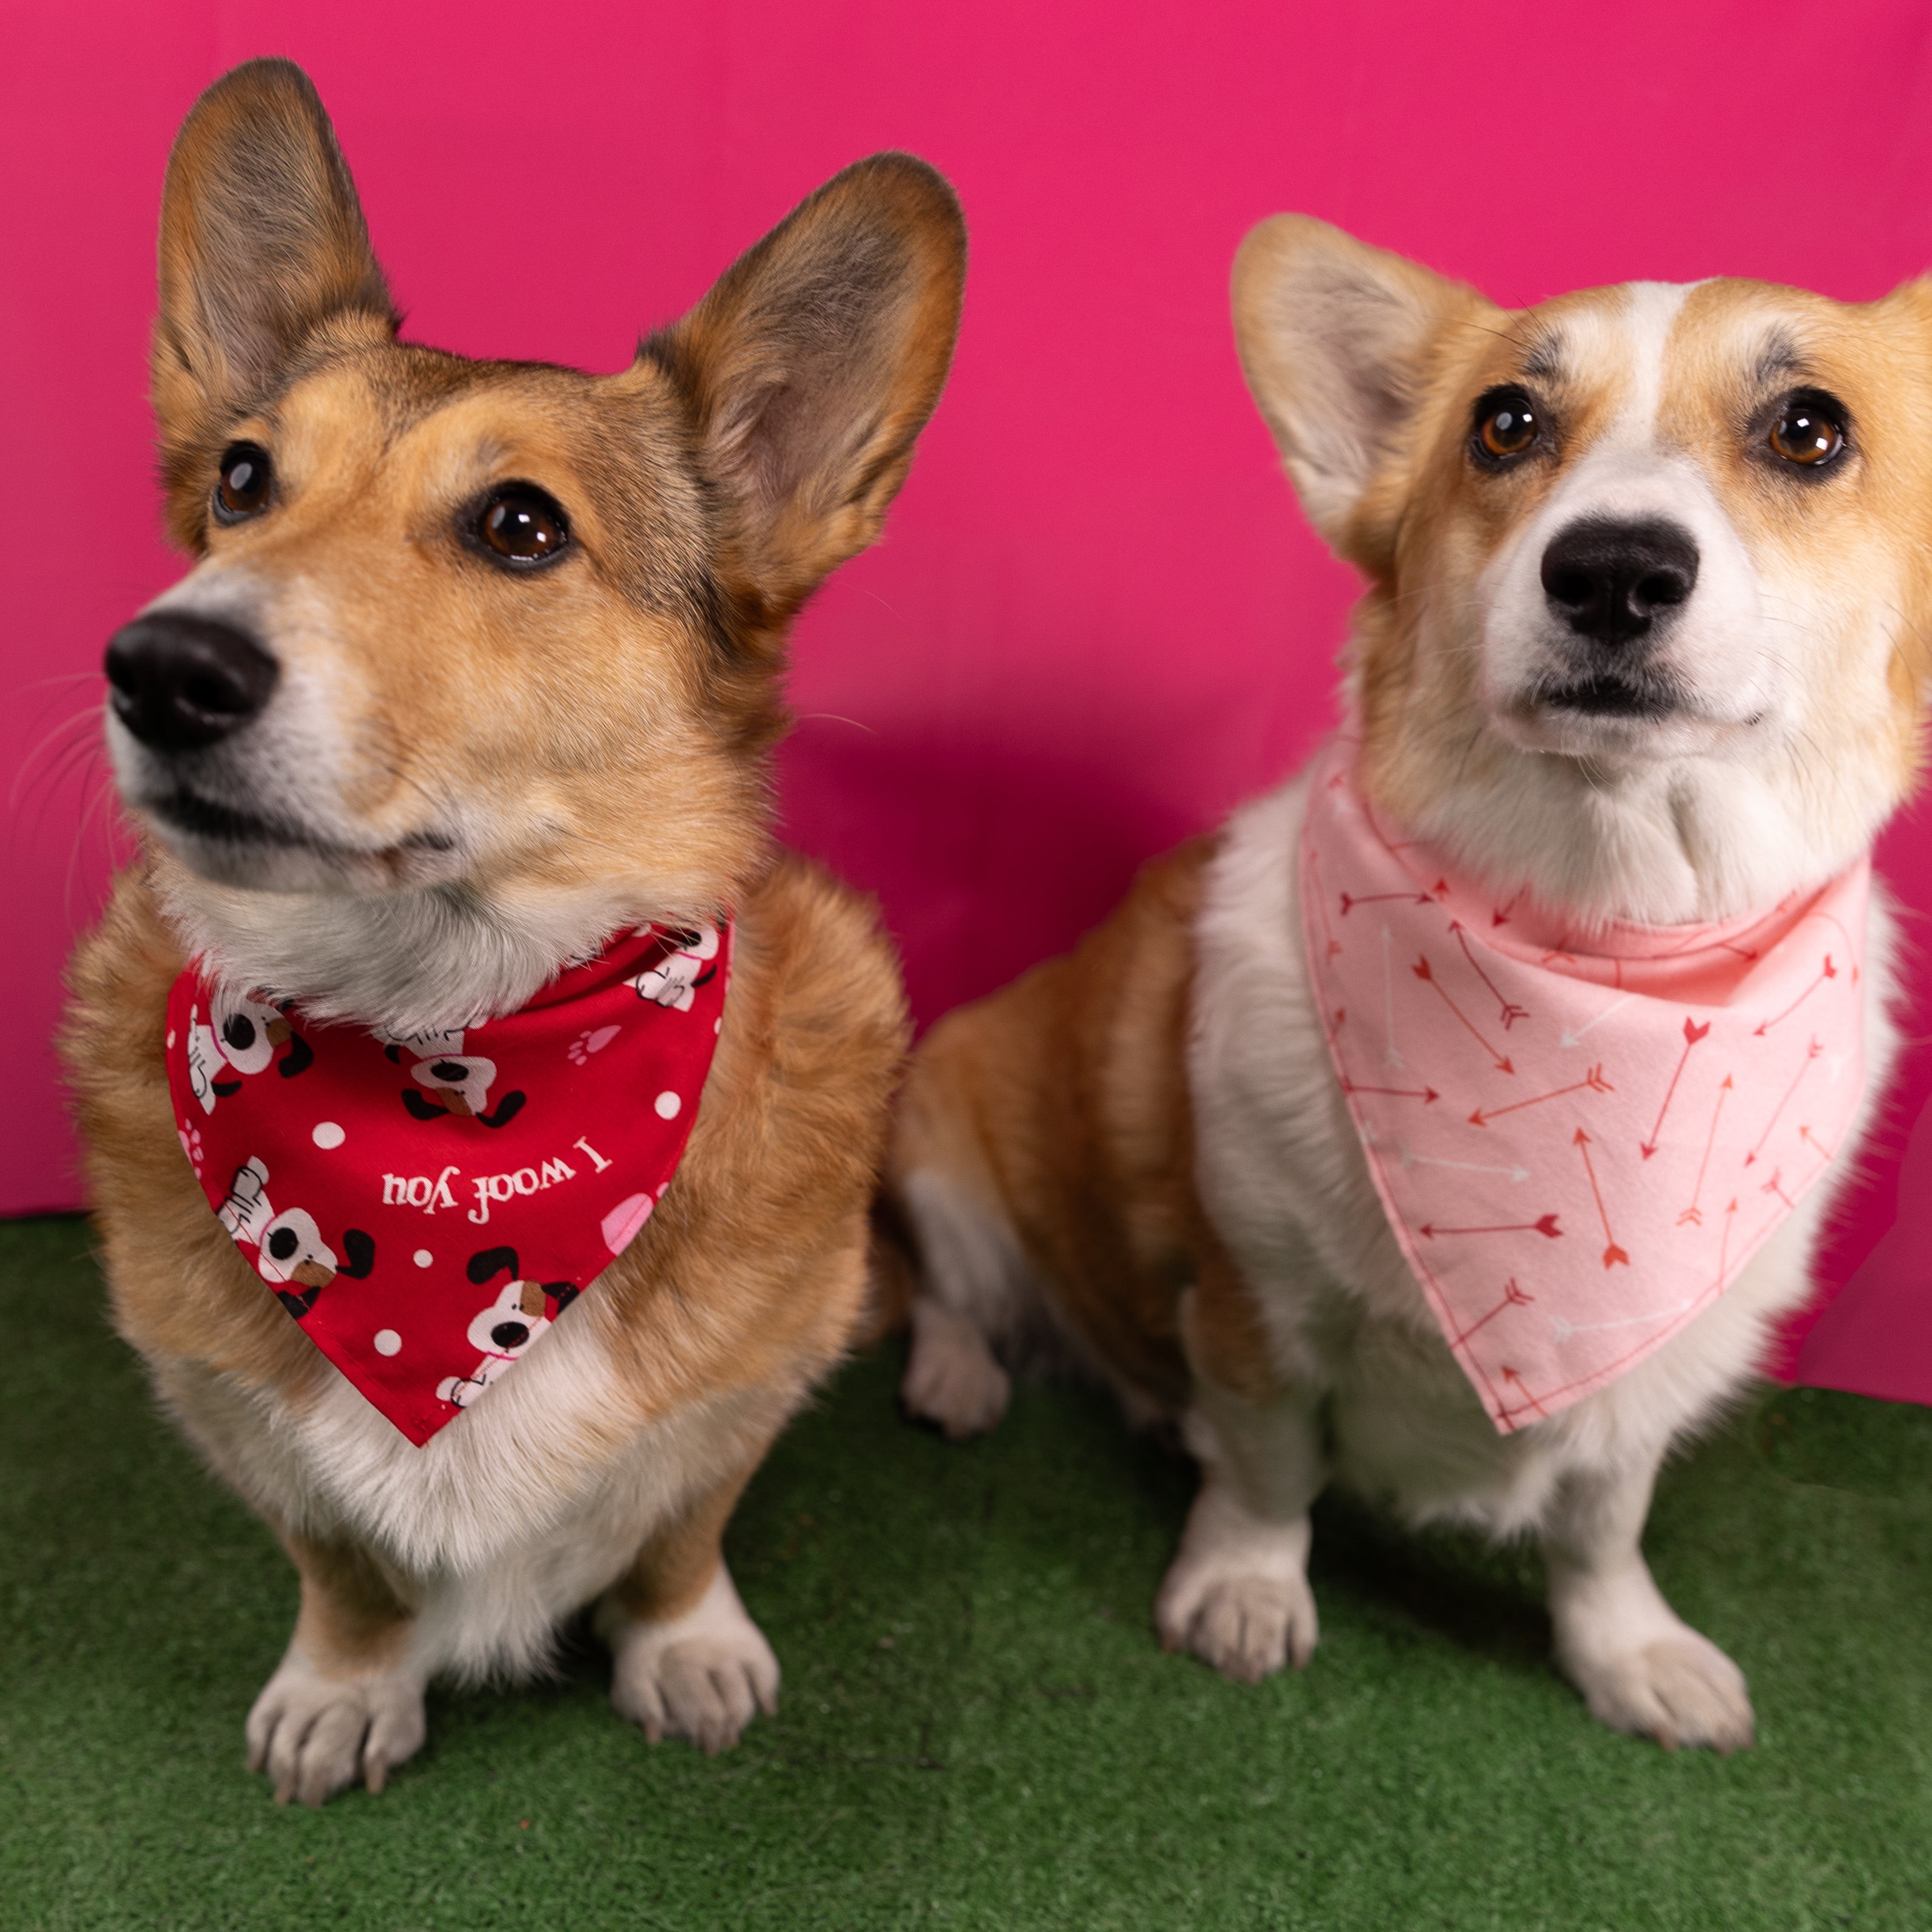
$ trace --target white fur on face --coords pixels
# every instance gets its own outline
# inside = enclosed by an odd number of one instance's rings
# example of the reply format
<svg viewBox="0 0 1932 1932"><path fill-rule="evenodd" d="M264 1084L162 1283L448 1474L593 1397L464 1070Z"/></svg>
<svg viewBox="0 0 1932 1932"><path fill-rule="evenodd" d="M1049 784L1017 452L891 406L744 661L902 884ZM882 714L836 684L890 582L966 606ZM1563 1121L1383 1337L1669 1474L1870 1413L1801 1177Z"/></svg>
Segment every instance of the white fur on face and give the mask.
<svg viewBox="0 0 1932 1932"><path fill-rule="evenodd" d="M1898 802L1898 771L1871 748L1890 742L1892 701L1887 680L1904 601L1894 567L1866 546L1853 567L1794 524L1788 548L1741 523L1725 496L1736 483L1714 476L1678 434L1672 343L1691 287L1637 284L1564 316L1562 357L1576 370L1608 377L1620 400L1608 424L1491 557L1466 598L1434 599L1419 622L1425 652L1475 653L1480 730L1507 755L1457 769L1413 814L1416 828L1504 890L1523 886L1587 923L1621 918L1658 923L1733 916L1830 877L1858 857ZM1682 530L1698 552L1695 590L1664 624L1647 658L1676 693L1675 707L1656 716L1588 714L1544 701L1547 692L1587 674L1587 653L1545 595L1540 568L1551 540L1582 519L1658 520ZM1715 360L1744 377L1762 352L1768 322L1762 308L1741 315Z"/></svg>
<svg viewBox="0 0 1932 1932"><path fill-rule="evenodd" d="M1608 428L1566 475L1532 518L1502 546L1478 580L1481 698L1502 736L1522 750L1575 755L1661 757L1704 752L1722 742L1730 728L1756 724L1790 707L1792 694L1781 688L1780 658L1767 635L1758 569L1700 464L1672 445L1660 422L1666 350L1690 286L1639 283L1624 290L1625 307L1579 316L1566 330L1565 355L1583 368L1617 370L1624 387L1622 405ZM1538 700L1550 685L1575 682L1580 670L1577 639L1546 597L1540 574L1546 550L1563 532L1583 521L1663 524L1684 532L1698 554L1696 586L1646 661L1678 688L1683 709L1664 718L1590 716L1551 707Z"/></svg>

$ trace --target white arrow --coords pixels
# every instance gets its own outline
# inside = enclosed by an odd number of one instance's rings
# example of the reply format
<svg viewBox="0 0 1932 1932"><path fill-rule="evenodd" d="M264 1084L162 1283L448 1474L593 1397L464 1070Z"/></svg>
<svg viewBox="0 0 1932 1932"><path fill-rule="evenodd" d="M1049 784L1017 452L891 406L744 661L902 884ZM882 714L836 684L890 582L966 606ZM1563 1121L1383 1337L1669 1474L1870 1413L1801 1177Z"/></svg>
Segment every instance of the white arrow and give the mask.
<svg viewBox="0 0 1932 1932"><path fill-rule="evenodd" d="M1561 1342L1576 1334L1612 1330L1666 1319L1689 1310L1697 1299L1694 1295L1665 1308L1624 1318L1587 1324L1573 1324L1558 1315L1550 1317L1556 1339Z"/></svg>
<svg viewBox="0 0 1932 1932"><path fill-rule="evenodd" d="M1566 1028L1560 1034L1560 1045L1565 1048L1573 1047L1580 1043L1582 1038L1630 999L1636 996L1633 993L1627 993L1574 1033Z"/></svg>
<svg viewBox="0 0 1932 1932"><path fill-rule="evenodd" d="M1530 1170L1520 1165L1500 1166L1472 1163L1414 1154L1406 1142L1400 1148L1400 1162L1405 1170L1415 1165L1430 1165L1447 1168L1502 1174L1517 1183L1528 1178Z"/></svg>

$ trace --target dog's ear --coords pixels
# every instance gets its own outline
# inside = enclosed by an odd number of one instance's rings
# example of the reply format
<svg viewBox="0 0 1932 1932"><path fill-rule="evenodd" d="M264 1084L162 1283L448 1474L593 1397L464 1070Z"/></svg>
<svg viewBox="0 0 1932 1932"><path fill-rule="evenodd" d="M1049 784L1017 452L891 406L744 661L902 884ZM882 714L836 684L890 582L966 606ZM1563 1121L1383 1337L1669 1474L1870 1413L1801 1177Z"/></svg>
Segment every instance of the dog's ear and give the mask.
<svg viewBox="0 0 1932 1932"><path fill-rule="evenodd" d="M640 356L668 372L692 404L707 469L731 502L741 567L772 618L788 616L830 570L872 542L910 465L914 441L935 406L950 363L963 292L966 236L957 200L943 176L910 155L885 152L854 164L832 179L730 267L690 315L645 344Z"/></svg>
<svg viewBox="0 0 1932 1932"><path fill-rule="evenodd" d="M1488 307L1473 290L1308 217L1281 214L1251 230L1238 251L1232 274L1232 304L1238 346L1246 380L1311 522L1342 554L1364 561L1354 514L1370 486L1396 454L1418 400L1430 350L1450 323Z"/></svg>
<svg viewBox="0 0 1932 1932"><path fill-rule="evenodd" d="M153 399L169 456L207 438L272 389L291 358L321 326L350 316L392 334L398 321L370 242L353 182L317 93L302 70L286 60L263 58L236 68L203 93L184 122L170 157L164 194L159 250L160 310L152 348Z"/></svg>

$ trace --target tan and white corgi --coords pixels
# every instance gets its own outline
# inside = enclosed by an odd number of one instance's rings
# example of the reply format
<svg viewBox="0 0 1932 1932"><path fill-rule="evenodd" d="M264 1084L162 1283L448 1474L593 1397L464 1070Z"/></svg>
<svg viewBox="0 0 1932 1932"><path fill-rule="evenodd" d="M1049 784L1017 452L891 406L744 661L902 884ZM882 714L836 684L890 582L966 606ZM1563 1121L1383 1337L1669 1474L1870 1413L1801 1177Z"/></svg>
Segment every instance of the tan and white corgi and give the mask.
<svg viewBox="0 0 1932 1932"><path fill-rule="evenodd" d="M1888 912L1862 899L1870 842L1914 784L1932 627L1932 284L1862 307L1742 280L1609 287L1516 312L1310 219L1277 217L1247 238L1233 275L1236 329L1247 378L1311 520L1367 580L1347 660L1347 725L1312 768L1144 872L1123 906L1076 951L940 1023L916 1052L890 1156L892 1192L923 1257L904 1395L910 1409L964 1436L998 1420L1015 1358L1042 1345L1078 1356L1115 1384L1135 1414L1178 1418L1204 1480L1154 1612L1160 1639L1246 1681L1310 1658L1318 1626L1306 1576L1310 1502L1332 1477L1402 1513L1540 1540L1558 1661L1604 1723L1672 1743L1738 1748L1754 1735L1744 1675L1663 1600L1640 1551L1653 1479L1664 1454L1747 1384L1777 1318L1803 1300L1814 1238L1893 1060ZM1665 970L1680 932L1714 961L1699 1006L1640 992L1630 973ZM1310 869L1328 841L1390 890L1338 893ZM1782 960L1790 1010L1739 1007ZM1425 1178L1469 1209L1429 1216L1408 1204ZM1585 1369L1562 1388L1520 1366L1568 1352ZM1456 1303L1449 1236L1487 1294ZM1617 1225L1624 1212L1658 1228L1658 1259ZM1798 1150L1782 1166L1763 1156L1774 1129ZM1775 946L1730 937L1756 920Z"/></svg>
<svg viewBox="0 0 1932 1932"><path fill-rule="evenodd" d="M896 968L868 904L770 843L768 754L783 728L782 647L789 621L826 573L874 540L946 377L961 304L965 241L956 197L928 166L898 154L860 161L815 193L618 375L473 361L404 343L328 117L298 69L261 60L217 82L184 124L166 179L153 373L171 530L196 563L112 644L110 751L144 845L74 963L68 1050L116 1321L193 1442L275 1530L301 1573L301 1607L290 1648L247 1719L248 1751L286 1799L382 1780L423 1742L427 1679L526 1670L542 1660L557 1620L590 1601L614 1656L614 1703L646 1731L720 1749L776 1699L779 1670L721 1560L723 1525L776 1433L844 1351L866 1312L868 1212L906 1028ZM472 1256L441 1358L447 1422L418 1448L359 1394L298 1324L370 1297L372 1375L407 1364L411 1269L500 1234L504 1216L581 1198L614 1161L590 1139L528 1166L496 1157L540 1103L491 1095L497 1022L638 927L674 935L652 984L605 989L614 1019L550 1042L556 1080L588 1082L647 1022L716 1034L675 1181L610 1209L591 1285L523 1280L512 1246ZM424 1136L428 1171L388 1174L356 1225L277 1168L263 1188L354 1262L307 1268L278 1300L290 1238L218 1220L202 1185L205 1143L242 1108L325 1090L332 1041L355 1036L380 1071L383 1132ZM197 956L238 1043L178 1107L163 1063L170 986ZM314 1124L313 1158L357 1150L340 1118ZM236 1015L296 1037L250 1059ZM729 997L711 980L723 920L733 932ZM692 1117L678 1093L661 1092L652 1116Z"/></svg>

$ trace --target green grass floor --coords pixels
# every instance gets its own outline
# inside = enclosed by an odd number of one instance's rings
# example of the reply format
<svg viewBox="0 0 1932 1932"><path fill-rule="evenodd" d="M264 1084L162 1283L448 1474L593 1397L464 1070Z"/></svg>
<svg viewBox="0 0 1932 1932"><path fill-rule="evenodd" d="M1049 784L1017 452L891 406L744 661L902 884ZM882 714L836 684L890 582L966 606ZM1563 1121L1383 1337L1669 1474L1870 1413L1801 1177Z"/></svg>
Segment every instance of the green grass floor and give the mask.
<svg viewBox="0 0 1932 1932"><path fill-rule="evenodd" d="M1334 1501L1318 1511L1315 1574L1324 1638L1309 1670L1244 1689L1156 1648L1148 1608L1190 1496L1190 1472L1084 1391L1028 1389L989 1440L956 1448L902 1423L894 1406L896 1350L854 1363L777 1448L731 1526L735 1574L784 1666L784 1712L714 1762L674 1743L651 1750L608 1709L602 1658L579 1633L552 1682L431 1697L430 1745L378 1798L346 1793L318 1814L279 1809L242 1766L242 1718L283 1648L295 1602L293 1576L265 1529L201 1471L152 1407L134 1359L110 1332L81 1223L51 1220L0 1228L0 1928L1932 1928L1932 1412L1815 1392L1774 1394L1665 1476L1648 1540L1663 1588L1749 1672L1760 1720L1757 1749L1730 1760L1661 1749L1600 1730L1550 1668L1534 1557L1450 1536L1411 1538Z"/></svg>

